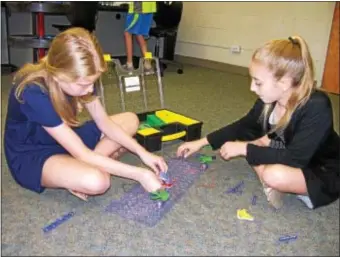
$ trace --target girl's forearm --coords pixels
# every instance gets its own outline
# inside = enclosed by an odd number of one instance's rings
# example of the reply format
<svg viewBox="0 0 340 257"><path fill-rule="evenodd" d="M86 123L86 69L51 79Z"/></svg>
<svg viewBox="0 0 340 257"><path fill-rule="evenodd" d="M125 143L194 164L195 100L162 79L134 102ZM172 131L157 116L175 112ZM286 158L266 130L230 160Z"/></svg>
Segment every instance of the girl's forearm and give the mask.
<svg viewBox="0 0 340 257"><path fill-rule="evenodd" d="M207 139L207 137L205 137L200 139L199 138L198 142L200 146L201 147L205 147L203 146L209 145L209 143Z"/></svg>
<svg viewBox="0 0 340 257"><path fill-rule="evenodd" d="M137 167L120 162L105 156L99 154L89 149L88 150L85 154L80 157L80 160L91 165L96 167L101 170L109 173L113 175L119 176L139 181L140 177L142 173L142 168Z"/></svg>
<svg viewBox="0 0 340 257"><path fill-rule="evenodd" d="M143 147L132 137L125 132L120 126L108 119L108 121L104 124L106 125L101 128L102 131L107 137L121 145L125 148L134 153L135 153L140 156L142 153L146 151L144 147Z"/></svg>

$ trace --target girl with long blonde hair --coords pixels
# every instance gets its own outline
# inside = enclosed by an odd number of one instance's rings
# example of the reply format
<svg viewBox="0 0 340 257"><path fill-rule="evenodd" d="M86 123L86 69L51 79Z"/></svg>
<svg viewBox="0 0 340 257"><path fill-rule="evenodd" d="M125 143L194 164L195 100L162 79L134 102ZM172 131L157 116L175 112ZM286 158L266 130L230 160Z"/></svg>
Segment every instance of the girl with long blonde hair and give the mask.
<svg viewBox="0 0 340 257"><path fill-rule="evenodd" d="M9 97L4 136L4 147L7 163L12 175L18 184L27 189L40 193L46 188L64 188L82 199L86 200L88 195L97 195L106 192L110 185L110 175L120 176L138 181L149 193L161 188L161 182L157 175L161 171L167 172L167 166L164 159L147 151L132 138L140 124L136 114L126 112L109 117L94 91L94 83L106 69L102 51L94 35L81 28L72 28L57 35L52 42L47 55L36 64L26 64L15 75L12 88ZM124 148L138 155L151 170L122 163L109 156L118 157ZM84 105L93 119L82 124L77 118L77 108L79 104Z"/></svg>
<svg viewBox="0 0 340 257"><path fill-rule="evenodd" d="M220 156L226 160L242 155L254 169L264 187L264 191L269 202L276 208L280 208L283 203L283 193L293 193L311 209L329 204L339 198L340 176L340 143L339 136L333 129L333 116L331 103L326 93L316 89L314 79L314 70L313 63L308 46L303 38L296 36L283 39L269 41L255 51L250 64L250 75L252 80L250 89L259 97L248 114L233 123L211 133L199 140L185 143L178 148L177 154L188 156L209 144L215 149L220 149Z"/></svg>

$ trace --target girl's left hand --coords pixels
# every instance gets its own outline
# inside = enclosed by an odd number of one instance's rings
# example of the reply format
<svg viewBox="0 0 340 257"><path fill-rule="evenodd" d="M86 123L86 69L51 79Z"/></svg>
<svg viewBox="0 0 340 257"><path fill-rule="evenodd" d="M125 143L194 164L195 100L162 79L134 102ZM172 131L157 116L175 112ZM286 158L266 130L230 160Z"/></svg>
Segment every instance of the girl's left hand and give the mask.
<svg viewBox="0 0 340 257"><path fill-rule="evenodd" d="M240 156L246 156L247 142L227 142L221 147L220 152L220 154L223 159L228 160L235 157Z"/></svg>
<svg viewBox="0 0 340 257"><path fill-rule="evenodd" d="M160 172L167 172L168 168L168 167L164 159L164 158L161 157L151 153L147 151L144 152L144 153L140 155L141 160L148 166L157 174L155 175L159 175Z"/></svg>

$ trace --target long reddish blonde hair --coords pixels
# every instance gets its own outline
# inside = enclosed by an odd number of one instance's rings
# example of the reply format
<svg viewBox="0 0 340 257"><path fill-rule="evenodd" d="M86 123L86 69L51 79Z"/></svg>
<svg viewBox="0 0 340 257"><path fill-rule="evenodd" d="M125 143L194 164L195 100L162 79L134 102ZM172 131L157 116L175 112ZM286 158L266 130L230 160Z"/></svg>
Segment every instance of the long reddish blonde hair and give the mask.
<svg viewBox="0 0 340 257"><path fill-rule="evenodd" d="M305 104L309 98L315 87L314 79L315 75L313 62L308 45L302 37L298 36L294 36L287 39L273 40L268 42L254 52L252 58L252 62L263 64L267 68L272 71L275 78L279 80L286 75L292 78L292 83L293 91L286 106L286 112L273 129L272 131L274 131L285 128L288 124L294 111ZM265 104L262 114L264 125L266 123L272 104Z"/></svg>
<svg viewBox="0 0 340 257"><path fill-rule="evenodd" d="M17 99L21 102L20 97L23 91L28 84L35 84L39 86L49 94L53 105L56 111L64 121L71 126L79 126L80 122L77 118L77 113L73 110L77 110L77 102L84 103L92 101L95 96L89 95L78 97L72 97L71 102L67 97L56 81L56 79L70 83L77 81L78 79L102 73L108 68L104 60L102 50L96 38L93 34L82 28L71 28L57 35L51 43L47 55L35 64L30 63L23 66L14 76L14 85L17 85L15 94Z"/></svg>

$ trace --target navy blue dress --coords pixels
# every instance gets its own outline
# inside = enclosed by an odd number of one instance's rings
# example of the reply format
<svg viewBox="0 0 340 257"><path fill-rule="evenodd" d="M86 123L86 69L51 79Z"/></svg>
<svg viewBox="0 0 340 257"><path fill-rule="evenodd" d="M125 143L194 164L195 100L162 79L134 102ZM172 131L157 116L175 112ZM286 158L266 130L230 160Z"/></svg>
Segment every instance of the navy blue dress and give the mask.
<svg viewBox="0 0 340 257"><path fill-rule="evenodd" d="M5 123L4 140L4 151L8 167L13 177L18 184L25 188L39 193L43 192L45 188L41 185L41 178L43 166L46 160L50 157L57 154L69 154L54 138L50 136L42 126L49 127L55 127L62 124L62 120L55 110L48 93L44 91L37 85L28 85L24 90L21 96L22 103L17 100L15 96L15 87L13 86L9 94L7 115ZM88 121L81 126L73 129L82 140L87 147L93 150L101 138L101 132L94 121Z"/></svg>

